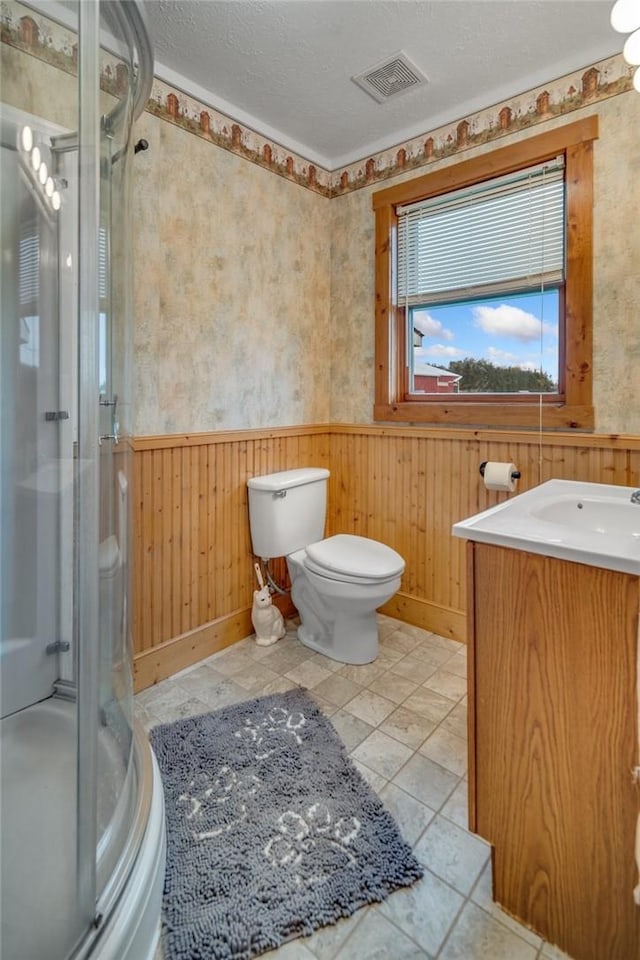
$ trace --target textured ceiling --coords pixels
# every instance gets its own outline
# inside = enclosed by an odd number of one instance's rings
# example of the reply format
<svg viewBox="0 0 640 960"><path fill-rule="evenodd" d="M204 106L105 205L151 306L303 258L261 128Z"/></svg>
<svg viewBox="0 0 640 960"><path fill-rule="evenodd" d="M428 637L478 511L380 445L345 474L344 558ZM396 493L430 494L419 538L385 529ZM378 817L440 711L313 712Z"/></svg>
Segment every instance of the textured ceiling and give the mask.
<svg viewBox="0 0 640 960"><path fill-rule="evenodd" d="M157 74L177 85L210 103L326 167L334 168L599 60L621 50L622 38L609 27L610 0L154 0L145 4L154 42ZM429 78L430 83L379 105L361 90L349 78L402 49Z"/></svg>

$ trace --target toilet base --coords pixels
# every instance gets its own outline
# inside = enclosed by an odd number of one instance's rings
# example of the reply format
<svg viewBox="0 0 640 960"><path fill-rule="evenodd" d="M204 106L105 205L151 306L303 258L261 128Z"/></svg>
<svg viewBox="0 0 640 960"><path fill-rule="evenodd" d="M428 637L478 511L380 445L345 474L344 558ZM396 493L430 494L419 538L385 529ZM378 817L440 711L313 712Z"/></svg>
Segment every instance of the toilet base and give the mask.
<svg viewBox="0 0 640 960"><path fill-rule="evenodd" d="M297 632L298 637L303 645L338 662L360 665L374 661L378 654L378 629L375 611L361 615L337 615L329 632L318 636L302 622Z"/></svg>

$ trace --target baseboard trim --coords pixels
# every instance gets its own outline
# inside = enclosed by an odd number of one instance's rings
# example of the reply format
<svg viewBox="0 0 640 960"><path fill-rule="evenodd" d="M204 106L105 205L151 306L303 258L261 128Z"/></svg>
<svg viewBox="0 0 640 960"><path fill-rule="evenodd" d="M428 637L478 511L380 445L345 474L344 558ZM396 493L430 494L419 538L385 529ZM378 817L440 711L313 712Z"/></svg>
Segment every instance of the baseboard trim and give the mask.
<svg viewBox="0 0 640 960"><path fill-rule="evenodd" d="M155 684L252 634L251 609L247 608L210 622L150 649L142 651L134 656L134 689L135 693ZM384 614L457 641L466 643L466 617L464 613L404 594L398 593L379 610ZM285 616L295 615L295 609L288 598L275 600Z"/></svg>
<svg viewBox="0 0 640 960"><path fill-rule="evenodd" d="M446 607L399 592L386 604L379 610L382 613L447 638L466 643L466 616L464 612Z"/></svg>
<svg viewBox="0 0 640 960"><path fill-rule="evenodd" d="M134 689L136 693L182 670L248 636L253 632L250 608L245 608L198 627L193 630L170 639L155 647L137 653L134 657Z"/></svg>

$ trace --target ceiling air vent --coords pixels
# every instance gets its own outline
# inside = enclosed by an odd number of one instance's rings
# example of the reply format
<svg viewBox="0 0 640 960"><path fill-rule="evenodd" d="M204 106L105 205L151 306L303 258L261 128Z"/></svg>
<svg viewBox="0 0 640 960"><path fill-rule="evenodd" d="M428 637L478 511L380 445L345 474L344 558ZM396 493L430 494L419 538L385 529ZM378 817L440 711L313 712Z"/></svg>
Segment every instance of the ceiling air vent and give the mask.
<svg viewBox="0 0 640 960"><path fill-rule="evenodd" d="M409 59L403 52L398 52L391 57L373 66L356 76L352 77L353 81L378 102L382 103L404 92L426 84L428 79Z"/></svg>

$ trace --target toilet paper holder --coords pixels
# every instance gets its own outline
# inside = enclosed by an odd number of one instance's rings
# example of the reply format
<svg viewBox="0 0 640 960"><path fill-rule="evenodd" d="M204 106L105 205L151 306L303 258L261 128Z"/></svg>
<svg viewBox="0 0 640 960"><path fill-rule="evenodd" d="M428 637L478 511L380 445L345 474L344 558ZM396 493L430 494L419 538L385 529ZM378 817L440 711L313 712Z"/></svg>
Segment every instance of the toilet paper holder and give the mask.
<svg viewBox="0 0 640 960"><path fill-rule="evenodd" d="M488 461L483 461L479 467L479 471L480 475L484 477L485 469ZM511 478L515 480L521 478L521 472L517 470L511 472Z"/></svg>

